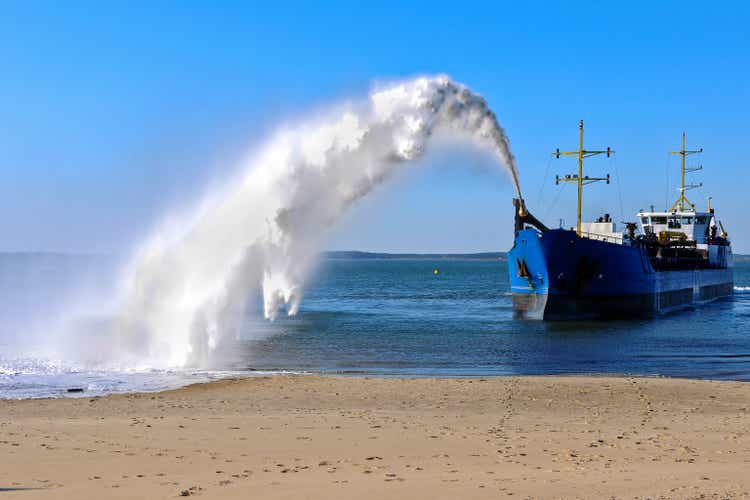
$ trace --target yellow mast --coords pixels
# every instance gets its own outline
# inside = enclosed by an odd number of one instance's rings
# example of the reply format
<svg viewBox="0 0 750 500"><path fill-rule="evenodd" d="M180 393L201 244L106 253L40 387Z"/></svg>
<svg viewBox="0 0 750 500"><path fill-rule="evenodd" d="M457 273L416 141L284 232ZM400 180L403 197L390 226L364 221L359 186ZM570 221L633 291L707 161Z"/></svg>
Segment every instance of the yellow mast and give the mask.
<svg viewBox="0 0 750 500"><path fill-rule="evenodd" d="M579 126L579 150L576 151L562 152L558 149L552 154L559 159L561 155L566 156L578 156L578 175L567 175L562 178L556 175L556 184L563 182L573 182L577 183L578 193L577 228L577 234L581 237L582 204L583 186L598 181L606 181L609 185L610 179L609 173L605 178L596 178L583 175L583 162L584 158L601 154L606 154L608 157L615 152L608 147L607 150L585 150L583 146L583 140L584 122L580 119Z"/></svg>
<svg viewBox="0 0 750 500"><path fill-rule="evenodd" d="M680 196L670 209L670 213L674 211L679 207L679 211L685 211L685 205L687 204L693 212L695 210L695 206L685 197L685 190L701 187L703 183L686 185L685 182L685 177L686 173L694 172L702 169L702 167L686 168L686 157L693 154L703 153L703 148L696 150L686 150L686 135L683 131L682 138L682 147L680 151L674 151L669 154L681 155L681 177Z"/></svg>

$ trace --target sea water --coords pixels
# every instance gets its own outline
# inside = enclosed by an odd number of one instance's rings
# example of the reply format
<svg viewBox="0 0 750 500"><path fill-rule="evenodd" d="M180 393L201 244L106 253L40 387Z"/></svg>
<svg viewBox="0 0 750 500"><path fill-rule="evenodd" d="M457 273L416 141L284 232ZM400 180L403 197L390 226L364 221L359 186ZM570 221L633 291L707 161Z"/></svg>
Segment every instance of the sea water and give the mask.
<svg viewBox="0 0 750 500"><path fill-rule="evenodd" d="M499 261L332 260L324 263L305 298L304 307L298 318L282 320L277 326L280 334L244 346L242 367L250 369L290 369L316 372L405 376L466 376L540 374L618 374L750 380L750 264L739 264L735 271L735 296L651 319L564 322L514 321L506 264ZM436 277L432 272L436 266L440 272Z"/></svg>
<svg viewBox="0 0 750 500"><path fill-rule="evenodd" d="M235 339L226 345L213 366L200 369L135 366L93 366L77 361L47 357L24 347L24 335L37 336L45 332L27 330L20 319L35 311L40 318L54 314L54 305L69 295L73 281L80 287L81 275L91 275L90 287L104 289L111 278L102 272L99 258L38 255L1 256L0 264L0 398L15 398L78 395L89 396L117 392L160 390L230 376L253 376L277 373L298 373L391 376L480 376L534 374L620 374L740 380L750 380L750 264L738 264L735 270L735 296L652 319L550 323L513 320L506 264L499 260L322 260L308 282L297 316L268 321L249 313ZM83 388L83 393L67 393L70 388Z"/></svg>

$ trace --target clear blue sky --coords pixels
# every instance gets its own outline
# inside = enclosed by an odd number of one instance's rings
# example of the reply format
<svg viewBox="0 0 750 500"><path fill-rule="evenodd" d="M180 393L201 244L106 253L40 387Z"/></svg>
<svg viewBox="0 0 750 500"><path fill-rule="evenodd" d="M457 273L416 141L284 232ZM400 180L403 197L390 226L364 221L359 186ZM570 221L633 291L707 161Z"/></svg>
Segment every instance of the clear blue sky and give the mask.
<svg viewBox="0 0 750 500"><path fill-rule="evenodd" d="M553 174L573 171L573 160L550 160L550 151L576 147L578 119L587 120L587 146L616 148L617 160L593 159L587 173L620 175L620 185L596 185L586 190L585 212L590 218L608 210L620 221L620 193L625 219L640 208L676 197L677 159L665 153L678 147L681 132L686 129L690 146L704 147L703 172L693 177L706 187L690 193L701 207L710 194L739 252L750 252L750 225L744 212L750 182L747 141L750 115L750 8L746 2L504 2L468 3L444 2L234 2L6 2L0 8L0 250L114 252L127 247L167 210L188 204L206 185L230 171L245 152L271 132L279 122L339 99L367 92L373 81L444 72L486 96L508 132L519 163L522 184L531 209L551 223L562 217L568 226L574 223L575 192L571 185L556 198ZM503 178L443 164L478 161L458 154L436 167L405 178L355 211L329 242L332 248L395 251L445 251L506 250L512 238L511 187ZM667 188L667 166L673 183Z"/></svg>

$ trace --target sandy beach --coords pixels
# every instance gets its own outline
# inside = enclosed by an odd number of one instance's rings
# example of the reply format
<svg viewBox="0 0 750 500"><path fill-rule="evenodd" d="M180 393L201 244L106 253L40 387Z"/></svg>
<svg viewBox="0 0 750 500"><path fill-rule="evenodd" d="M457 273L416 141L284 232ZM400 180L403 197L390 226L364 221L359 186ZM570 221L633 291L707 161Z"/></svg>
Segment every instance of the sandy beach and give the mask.
<svg viewBox="0 0 750 500"><path fill-rule="evenodd" d="M278 376L214 382L161 393L0 402L0 496L7 498L170 498L193 495L208 498L312 498L528 498L733 498L750 496L750 385L744 383L662 379L584 377L535 377L472 379L385 379L306 376Z"/></svg>

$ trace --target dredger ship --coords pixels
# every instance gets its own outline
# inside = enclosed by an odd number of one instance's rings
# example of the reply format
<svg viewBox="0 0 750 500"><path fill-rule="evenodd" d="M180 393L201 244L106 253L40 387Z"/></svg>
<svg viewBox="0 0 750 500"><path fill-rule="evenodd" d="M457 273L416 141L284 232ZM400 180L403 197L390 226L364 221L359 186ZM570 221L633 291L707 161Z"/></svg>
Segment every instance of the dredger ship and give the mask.
<svg viewBox="0 0 750 500"><path fill-rule="evenodd" d="M639 210L636 222L624 222L621 231L607 213L590 223L581 220L583 187L598 181L610 182L610 177L591 177L583 174L584 159L597 155L612 155L614 150L585 150L583 144L583 120L579 124L579 150L562 152L558 149L552 154L558 158L565 156L578 157L578 173L556 178L556 182L577 184L578 196L577 225L575 229L550 229L529 213L522 198L515 199L515 242L508 255L509 276L515 317L521 319L566 320L583 319L648 317L728 296L733 293L733 258L730 240L709 199L706 210L700 211L685 195L688 190L702 185L685 184L686 175L703 167L686 167L686 157L703 152L703 149L687 150L683 132L681 150L670 153L681 156L681 184L678 200L665 211Z"/></svg>

